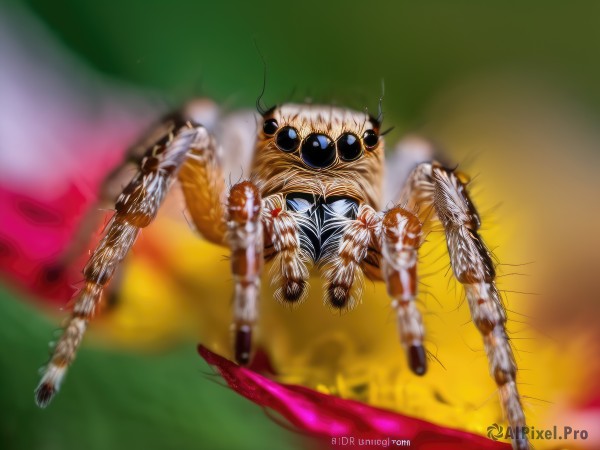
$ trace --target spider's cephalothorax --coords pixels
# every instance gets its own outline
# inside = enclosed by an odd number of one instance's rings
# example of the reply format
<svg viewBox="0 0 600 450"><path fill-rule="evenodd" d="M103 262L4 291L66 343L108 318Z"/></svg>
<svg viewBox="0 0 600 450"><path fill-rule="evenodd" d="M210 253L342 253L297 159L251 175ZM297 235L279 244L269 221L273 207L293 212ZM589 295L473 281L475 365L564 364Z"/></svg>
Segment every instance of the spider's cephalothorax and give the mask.
<svg viewBox="0 0 600 450"><path fill-rule="evenodd" d="M258 137L251 176L265 198L274 194L287 195L294 192L304 192L323 197L335 196L352 198L360 203L366 203L378 209L381 199L381 190L383 174L384 150L383 139L379 138L379 123L368 115L341 108L291 104L282 106L266 113L266 119Z"/></svg>
<svg viewBox="0 0 600 450"><path fill-rule="evenodd" d="M309 267L314 266L325 280L324 301L334 308L350 308L358 304L362 276L385 282L397 319L400 337L413 373L423 376L427 367L422 318L415 301L417 293L417 262L424 221L438 219L443 225L454 276L464 287L474 323L482 334L492 375L497 383L504 412L511 428L526 426L515 379L517 367L505 330L506 316L495 282L495 269L489 253L478 233L480 220L461 177L434 161L411 158L398 149L386 160L379 122L367 114L336 107L287 104L271 109L260 118L258 132L247 132L247 116L232 115L221 119L222 128L214 123L215 114L196 115L198 107L214 111L201 101L177 115L169 116L138 145L133 147L125 160L136 163L139 171L114 201L115 212L101 240L84 269L85 284L77 296L72 313L35 393L39 406L46 406L57 390L107 284L136 239L140 229L151 224L172 182L179 180L193 224L206 239L231 249L231 269L235 285L233 306L234 356L240 364L248 364L252 355L253 329L256 324L261 275L265 261L272 261L279 301L294 303L301 301L308 291ZM387 197L392 199L388 209L382 210L384 164L389 177ZM240 165L246 179L228 188L226 182ZM515 449L529 448L526 439L520 438L514 440ZM219 129L224 130L220 138L223 148L215 144ZM105 184L115 185L115 170Z"/></svg>

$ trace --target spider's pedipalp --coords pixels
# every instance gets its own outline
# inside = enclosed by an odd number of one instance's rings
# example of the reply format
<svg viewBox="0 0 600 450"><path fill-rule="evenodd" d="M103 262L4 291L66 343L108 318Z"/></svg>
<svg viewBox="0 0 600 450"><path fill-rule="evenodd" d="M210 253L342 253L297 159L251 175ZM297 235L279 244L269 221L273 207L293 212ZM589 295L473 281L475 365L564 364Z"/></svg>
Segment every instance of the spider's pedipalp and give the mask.
<svg viewBox="0 0 600 450"><path fill-rule="evenodd" d="M348 220L343 229L341 239L332 239L333 245L339 242L337 249L326 256L324 265L325 269L323 276L326 282L325 295L325 302L336 309L353 308L359 300L359 295L352 295L352 289L355 282L362 281L361 265L367 256L369 248L379 228L380 219L374 208L364 204L360 206L355 220Z"/></svg>
<svg viewBox="0 0 600 450"><path fill-rule="evenodd" d="M245 365L249 363L251 358L253 327L258 317L258 301L260 286L260 279L263 263L263 233L261 217L261 198L258 188L248 180L234 185L229 194L227 209L227 223L228 233L227 237L231 250L231 269L235 281L234 302L234 321L233 325L235 358L238 363Z"/></svg>
<svg viewBox="0 0 600 450"><path fill-rule="evenodd" d="M266 247L273 247L274 254L268 257L275 259L273 283L281 283L275 294L276 298L291 303L300 303L305 297L307 292L309 273L306 264L306 258L301 247L297 221L292 212L288 212L283 195L274 195L265 199L265 210L263 216L263 220L265 227L265 237Z"/></svg>
<svg viewBox="0 0 600 450"><path fill-rule="evenodd" d="M115 207L115 213L106 229L104 236L92 254L84 269L85 284L77 295L71 315L55 347L50 360L44 370L39 384L35 392L36 403L41 407L47 406L59 388L68 367L73 361L86 329L101 299L103 290L134 243L140 229L150 224L153 220L177 172L186 159L191 148L201 148L207 144L208 134L204 128L185 122L174 126L168 137L162 139L146 150L145 156L141 159L139 170L133 179L125 188L118 198Z"/></svg>
<svg viewBox="0 0 600 450"><path fill-rule="evenodd" d="M421 239L421 223L415 215L401 207L395 207L385 213L382 223L381 242L383 265L383 277L386 283L388 293L393 300L393 306L396 311L401 341L406 351L410 368L416 375L423 375L427 368L426 353L423 345L424 331L422 318L415 301L417 292L417 272L418 250Z"/></svg>

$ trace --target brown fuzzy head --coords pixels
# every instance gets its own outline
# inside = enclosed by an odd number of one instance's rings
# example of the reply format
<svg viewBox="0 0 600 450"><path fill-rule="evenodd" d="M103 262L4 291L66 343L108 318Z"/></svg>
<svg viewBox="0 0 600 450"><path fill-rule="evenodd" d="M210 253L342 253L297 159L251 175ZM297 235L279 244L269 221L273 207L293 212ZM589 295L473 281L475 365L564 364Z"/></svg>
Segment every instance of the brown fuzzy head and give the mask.
<svg viewBox="0 0 600 450"><path fill-rule="evenodd" d="M263 125L259 131L252 169L252 181L258 185L264 197L278 193L303 192L325 197L340 196L351 198L378 208L383 173L384 147L383 139L379 134L379 123L367 114L342 108L314 105L285 104L267 112L263 118Z"/></svg>

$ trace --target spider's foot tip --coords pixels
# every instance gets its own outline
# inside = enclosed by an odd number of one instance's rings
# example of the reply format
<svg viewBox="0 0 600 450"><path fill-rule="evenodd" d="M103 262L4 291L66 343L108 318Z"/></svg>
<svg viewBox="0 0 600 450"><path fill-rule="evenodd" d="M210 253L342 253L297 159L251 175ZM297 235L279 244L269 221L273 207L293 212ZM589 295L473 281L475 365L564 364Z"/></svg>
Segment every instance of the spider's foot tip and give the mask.
<svg viewBox="0 0 600 450"><path fill-rule="evenodd" d="M243 366L248 366L250 362L250 354L248 353L242 353L240 354L236 354L235 358L238 365Z"/></svg>
<svg viewBox="0 0 600 450"><path fill-rule="evenodd" d="M247 366L250 362L251 351L252 337L252 330L250 325L243 325L237 329L235 335L235 350L234 348L235 358L236 362L240 365Z"/></svg>
<svg viewBox="0 0 600 450"><path fill-rule="evenodd" d="M35 400L38 407L43 408L47 407L50 402L56 393L57 391L53 384L46 382L39 385L35 391Z"/></svg>
<svg viewBox="0 0 600 450"><path fill-rule="evenodd" d="M421 376L425 374L427 370L427 362L425 348L421 345L411 345L408 349L408 357L409 365L413 373L419 376Z"/></svg>

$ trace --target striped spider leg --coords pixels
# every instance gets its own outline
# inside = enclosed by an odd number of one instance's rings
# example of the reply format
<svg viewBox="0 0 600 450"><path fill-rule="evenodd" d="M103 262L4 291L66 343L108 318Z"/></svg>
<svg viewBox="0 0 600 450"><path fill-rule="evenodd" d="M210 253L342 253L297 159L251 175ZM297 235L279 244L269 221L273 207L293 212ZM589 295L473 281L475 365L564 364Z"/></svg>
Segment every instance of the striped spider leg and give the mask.
<svg viewBox="0 0 600 450"><path fill-rule="evenodd" d="M41 380L35 392L36 403L41 407L47 406L59 388L62 380L77 351L89 322L92 318L102 296L103 290L134 243L141 228L148 226L154 219L167 192L184 162L196 152L201 153L211 147L211 140L206 130L202 127L180 118L169 120L166 134L147 149L136 174L117 199L115 206L115 213L107 226L103 237L91 256L83 271L85 283L77 295L71 314L55 347L49 362L43 370Z"/></svg>
<svg viewBox="0 0 600 450"><path fill-rule="evenodd" d="M432 206L444 226L448 248L455 277L464 286L474 323L483 337L491 373L499 389L502 406L510 426L515 430L525 426L525 419L515 379L517 367L505 329L506 315L494 281L495 271L491 257L477 231L480 225L479 216L470 199L465 185L455 173L435 163L419 163L411 173L400 196L399 205L379 213L366 204L359 206L347 221L334 252L329 258L324 276L327 282L326 301L334 307L352 307L355 302L350 293L355 280L360 280L359 269L369 278L384 281L396 312L400 339L407 354L409 366L416 375L423 375L427 368L426 352L423 345L424 329L421 314L416 306L418 249L421 243L422 224L419 217L411 211L421 211L422 220L430 220L427 206ZM530 448L526 437L517 436L513 441L513 447L520 450Z"/></svg>
<svg viewBox="0 0 600 450"><path fill-rule="evenodd" d="M103 290L134 243L141 228L148 226L153 220L171 184L180 168L193 149L202 150L209 146L209 136L205 129L188 122L173 119L168 134L148 149L145 156L142 160L137 173L119 196L115 205L115 212L107 227L102 239L92 254L83 271L85 283L77 295L71 315L55 347L50 360L45 368L40 382L35 392L36 403L45 408L59 388L68 367L73 361L86 329L101 299Z"/></svg>
<svg viewBox="0 0 600 450"><path fill-rule="evenodd" d="M497 384L503 410L510 427L515 431L526 425L524 414L516 383L517 366L506 330L506 313L495 283L495 269L490 253L478 233L481 222L478 214L468 194L466 186L457 173L443 167L436 162L418 164L409 177L401 194L400 203L413 210L428 211L431 205L444 228L448 251L454 276L464 287L473 321L483 338L491 375ZM520 450L529 448L528 439L517 434L513 441L513 447Z"/></svg>
<svg viewBox="0 0 600 450"><path fill-rule="evenodd" d="M263 236L261 196L256 186L248 180L234 185L230 192L227 207L228 240L231 248L231 268L235 283L234 298L234 320L233 327L235 360L241 364L246 364L250 363L253 326L257 319L260 282L263 264Z"/></svg>
<svg viewBox="0 0 600 450"><path fill-rule="evenodd" d="M229 243L233 251L232 266L236 283L236 311L241 311L238 329L246 330L244 320L251 318L256 302L251 296L256 294L248 286L254 282L262 264L262 239L260 223L256 224L258 214L255 210L256 202L260 203L260 197L250 183L240 183L231 189L227 212L223 206L227 199L227 193L214 140L205 127L187 119L188 115L173 115L166 118L154 131L142 156L136 158L138 169L133 178L118 197L115 204L115 212L105 230L103 237L92 254L83 271L85 283L75 298L72 311L48 363L43 370L41 380L35 392L36 403L41 407L47 406L57 392L69 366L73 361L88 324L101 300L104 289L133 245L141 229L149 225L154 219L169 189L175 180L179 179L191 215L197 228L207 239L222 245ZM242 331L236 340L245 339ZM131 162L129 156L123 165Z"/></svg>

